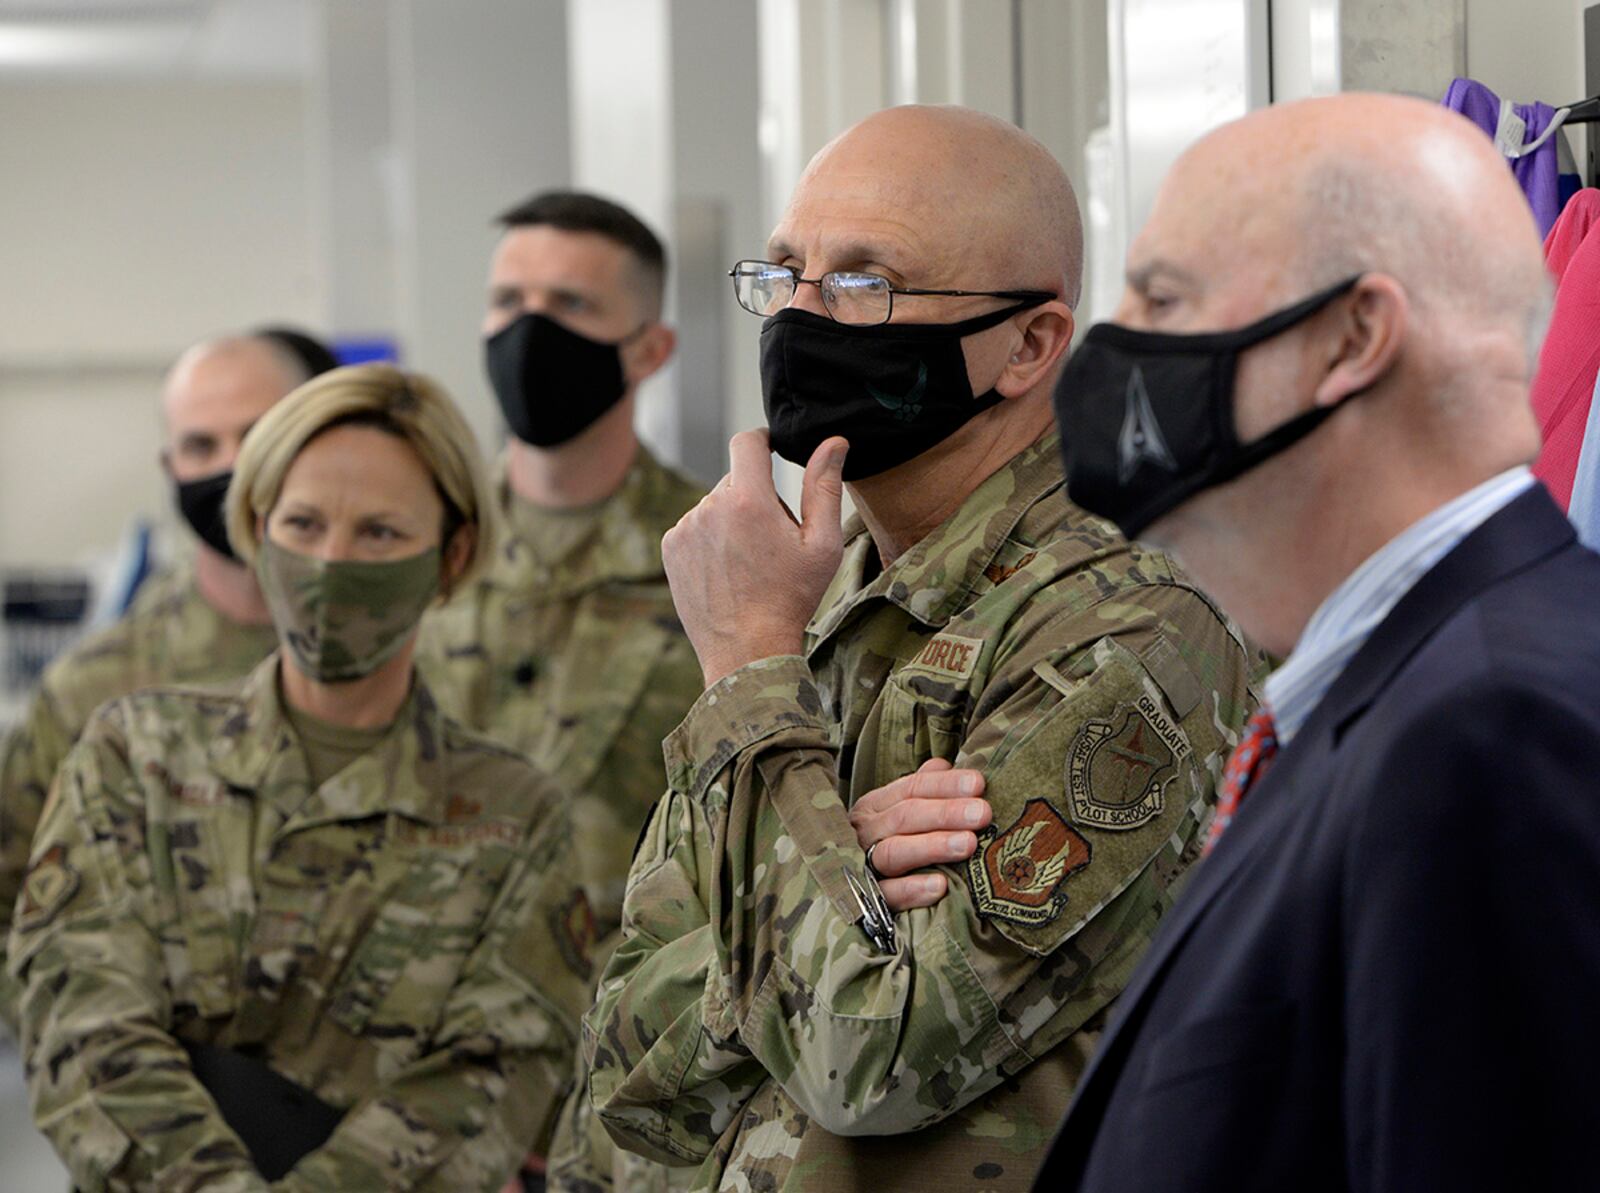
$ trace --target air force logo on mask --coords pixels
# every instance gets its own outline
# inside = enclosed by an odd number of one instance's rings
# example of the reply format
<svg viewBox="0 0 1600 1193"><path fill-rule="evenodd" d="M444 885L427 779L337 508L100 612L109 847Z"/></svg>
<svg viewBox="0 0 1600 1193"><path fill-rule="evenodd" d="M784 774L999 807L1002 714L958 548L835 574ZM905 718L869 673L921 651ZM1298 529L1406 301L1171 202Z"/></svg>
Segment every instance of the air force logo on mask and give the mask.
<svg viewBox="0 0 1600 1193"><path fill-rule="evenodd" d="M1119 437L1119 483L1126 485L1144 461L1149 461L1169 472L1177 472L1177 464L1166 442L1152 407L1140 368L1136 365L1129 376L1125 396L1125 413Z"/></svg>

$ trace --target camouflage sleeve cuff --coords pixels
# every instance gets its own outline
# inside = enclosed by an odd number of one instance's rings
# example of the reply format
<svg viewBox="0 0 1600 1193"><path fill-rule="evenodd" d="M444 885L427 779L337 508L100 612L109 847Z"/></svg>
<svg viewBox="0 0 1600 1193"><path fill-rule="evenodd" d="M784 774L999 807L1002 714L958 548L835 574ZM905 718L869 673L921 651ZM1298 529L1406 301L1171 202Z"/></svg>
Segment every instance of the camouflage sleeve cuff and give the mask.
<svg viewBox="0 0 1600 1193"><path fill-rule="evenodd" d="M819 748L828 745L829 728L809 666L801 655L783 655L755 661L726 676L702 694L678 728L666 740L663 748L671 787L698 800L708 786L743 750L775 734L814 728Z"/></svg>

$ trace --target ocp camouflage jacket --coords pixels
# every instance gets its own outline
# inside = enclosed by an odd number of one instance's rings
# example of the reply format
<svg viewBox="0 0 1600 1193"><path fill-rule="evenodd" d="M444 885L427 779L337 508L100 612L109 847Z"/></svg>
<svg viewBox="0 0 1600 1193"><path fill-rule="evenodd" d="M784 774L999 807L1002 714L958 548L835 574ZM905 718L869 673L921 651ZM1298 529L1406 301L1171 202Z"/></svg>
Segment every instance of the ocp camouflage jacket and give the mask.
<svg viewBox="0 0 1600 1193"><path fill-rule="evenodd" d="M1221 766L1251 708L1246 649L1224 618L1164 557L1132 545L1063 499L1058 442L1050 434L987 480L945 524L876 575L874 543L857 522L848 532L843 563L809 630L807 657L774 657L741 669L706 692L667 744L670 789L648 827L629 879L622 942L609 963L583 1033L596 1110L620 1144L671 1163L700 1165L698 1187L746 1190L1026 1190L1114 1000L1193 857ZM891 952L870 945L849 878L870 882L846 809L855 799L937 757L982 770L995 817L970 863L946 868L950 892L935 908L900 914Z"/></svg>
<svg viewBox="0 0 1600 1193"><path fill-rule="evenodd" d="M279 701L275 654L238 690L155 689L107 705L64 764L38 832L11 939L11 969L22 986L23 1040L35 1115L83 1189L254 1190L268 1187L190 1069L181 1041L215 1045L253 1055L347 1113L331 1139L275 1186L287 1190L497 1190L523 1154L545 1135L569 1074L590 964L579 937L563 931L580 902L562 795L524 759L451 723L419 681L387 738L316 790Z"/></svg>

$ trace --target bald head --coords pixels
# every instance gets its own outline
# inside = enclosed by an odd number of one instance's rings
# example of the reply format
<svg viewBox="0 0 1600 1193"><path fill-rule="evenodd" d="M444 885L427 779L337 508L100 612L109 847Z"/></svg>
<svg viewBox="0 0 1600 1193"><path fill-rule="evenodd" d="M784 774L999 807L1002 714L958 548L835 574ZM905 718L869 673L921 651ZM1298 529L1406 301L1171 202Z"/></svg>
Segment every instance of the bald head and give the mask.
<svg viewBox="0 0 1600 1193"><path fill-rule="evenodd" d="M1550 295L1539 237L1528 204L1489 139L1465 119L1435 104L1396 95L1352 94L1270 107L1224 127L1198 142L1173 168L1152 212L1152 230L1196 248L1195 265L1220 284L1244 275L1269 308L1358 273L1382 272L1403 285L1416 323L1443 353L1442 365L1469 364L1486 334L1500 347L1511 342L1530 369L1543 333ZM1148 266L1137 247L1130 267Z"/></svg>
<svg viewBox="0 0 1600 1193"><path fill-rule="evenodd" d="M164 424L163 462L174 479L182 482L229 470L245 434L270 407L307 379L307 369L285 347L269 339L252 336L226 336L205 341L185 351L169 372L161 395Z"/></svg>
<svg viewBox="0 0 1600 1193"><path fill-rule="evenodd" d="M1528 205L1489 139L1464 119L1434 104L1393 96L1351 94L1272 107L1219 129L1194 145L1171 170L1128 257L1128 285L1115 321L1135 327L1182 334L1238 328L1353 278L1354 283L1303 320L1240 353L1227 396L1239 440L1255 443L1320 408L1331 415L1230 482L1204 489L1151 527L1147 538L1174 549L1196 578L1260 641L1279 654L1292 648L1312 611L1361 561L1432 510L1537 454L1539 439L1527 395L1550 300L1541 246Z"/></svg>
<svg viewBox="0 0 1600 1193"><path fill-rule="evenodd" d="M1083 252L1081 221L1073 189L1059 166L1042 144L1010 123L968 108L912 105L881 110L843 133L813 157L770 244L776 261L785 250L819 247L841 262L827 267L886 270L909 285L934 288L1050 290L1075 306L1081 287ZM814 231L814 246L798 246L796 239Z"/></svg>

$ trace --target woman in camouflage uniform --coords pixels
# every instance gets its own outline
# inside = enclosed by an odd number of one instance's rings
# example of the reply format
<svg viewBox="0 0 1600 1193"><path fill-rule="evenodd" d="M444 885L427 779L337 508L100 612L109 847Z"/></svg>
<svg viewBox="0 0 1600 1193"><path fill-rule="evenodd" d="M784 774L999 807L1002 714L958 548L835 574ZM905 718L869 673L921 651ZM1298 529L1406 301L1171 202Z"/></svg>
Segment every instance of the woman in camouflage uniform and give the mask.
<svg viewBox="0 0 1600 1193"><path fill-rule="evenodd" d="M244 443L229 501L229 531L242 557L254 563L271 607L281 648L239 687L153 690L106 705L62 768L37 837L11 943L35 1115L83 1189L494 1190L547 1131L571 1062L576 1018L587 1001L582 937L561 928L581 919L563 801L538 770L444 718L411 665L417 622L430 602L467 579L490 550L489 497L470 430L447 396L425 379L381 365L339 370L307 384L267 414Z"/></svg>

